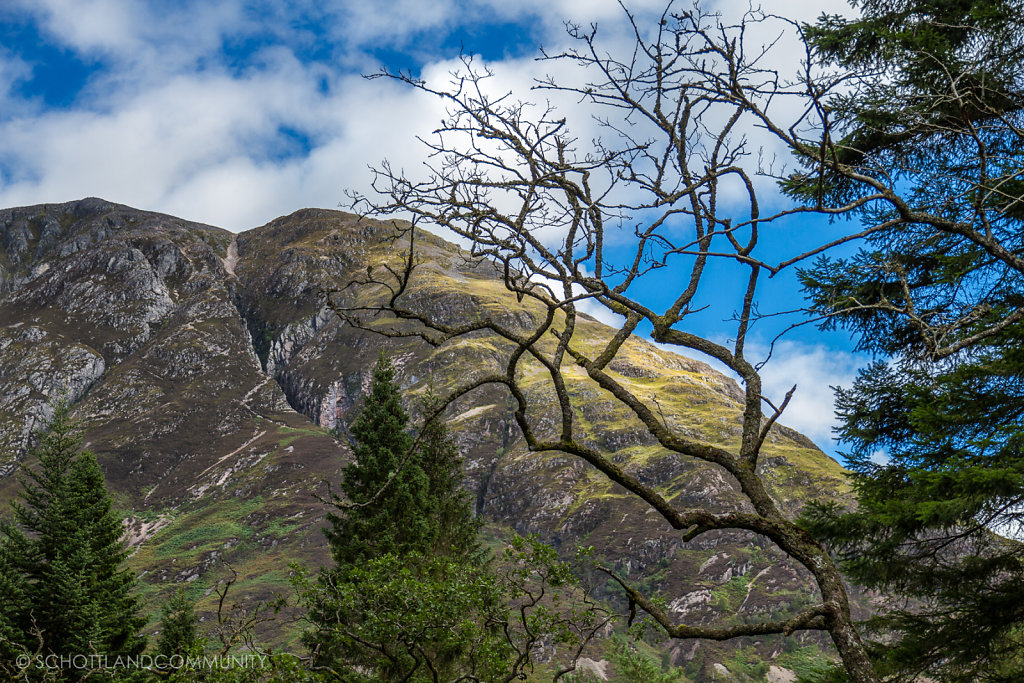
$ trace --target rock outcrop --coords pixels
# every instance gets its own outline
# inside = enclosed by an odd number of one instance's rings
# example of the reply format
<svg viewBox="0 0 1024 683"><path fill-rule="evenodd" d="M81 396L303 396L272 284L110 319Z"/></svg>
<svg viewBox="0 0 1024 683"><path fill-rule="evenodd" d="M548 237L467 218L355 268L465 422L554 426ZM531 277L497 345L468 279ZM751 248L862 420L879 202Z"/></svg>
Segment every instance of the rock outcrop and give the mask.
<svg viewBox="0 0 1024 683"><path fill-rule="evenodd" d="M328 483L335 482L348 453L345 433L379 351L386 347L411 398L431 384L442 393L470 376L503 366L503 347L497 340L479 336L436 349L413 339L391 340L344 324L323 304L322 291L341 288L368 267L394 259L391 227L335 211L306 209L237 236L223 230L88 198L79 202L0 210L0 474L9 475L57 399L71 402L116 494L131 511L127 531L147 601L154 606L180 582L195 582L208 596L230 561L249 600L263 599L287 588L288 562L323 565L329 558L320 532ZM778 552L741 533L708 533L687 544L658 517L586 464L567 456L530 454L522 445L505 392L488 387L458 401L448 415L466 462L466 484L474 493L479 514L498 526L538 534L568 551L584 541L631 578L673 596L668 609L691 622L708 623L730 613L761 616L786 596L792 610L807 600L806 577ZM742 393L735 383L706 366L637 340L609 369L657 397L667 418L689 432L728 446L737 440ZM665 453L620 405L580 385L580 407L592 441L643 480L665 488L681 505L712 501L723 508L741 504L731 482L719 469ZM420 273L412 297L433 315L455 321L486 312L513 325L530 325L533 315L508 295L492 271L437 237L423 234ZM793 514L808 497L845 491L842 469L799 434L779 426L772 431L762 467L777 499ZM707 669L726 649L682 643L672 646L677 663L708 657ZM770 654L780 643L768 639L748 645ZM608 333L598 322L586 321L587 334ZM16 483L6 476L0 494L10 496ZM542 400L544 387L529 388Z"/></svg>

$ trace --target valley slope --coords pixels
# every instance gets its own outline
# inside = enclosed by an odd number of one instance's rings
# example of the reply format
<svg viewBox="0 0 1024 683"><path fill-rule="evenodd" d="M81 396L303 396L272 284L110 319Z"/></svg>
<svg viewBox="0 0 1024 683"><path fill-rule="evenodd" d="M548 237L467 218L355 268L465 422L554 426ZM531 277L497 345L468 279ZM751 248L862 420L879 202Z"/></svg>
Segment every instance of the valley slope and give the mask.
<svg viewBox="0 0 1024 683"><path fill-rule="evenodd" d="M345 433L382 347L392 359L410 400L432 384L440 392L504 364L506 348L483 334L435 348L414 339L390 339L343 324L323 303L322 291L342 287L369 267L396 259L391 227L336 211L306 209L241 234L94 199L0 210L0 488L4 501L14 493L16 464L62 394L70 400L120 505L129 515L127 532L143 594L151 610L183 583L211 609L214 584L238 572L236 599L250 604L288 590L289 562L321 567L329 558L320 529L326 509L322 500L349 456ZM518 434L507 393L494 387L479 390L453 404L448 417L465 460L466 481L481 515L496 528L537 534L568 552L583 542L633 580L662 590L674 615L696 623L763 616L770 610L795 610L810 601L806 577L778 551L745 534L712 532L686 543L660 518L586 464L568 456L530 454ZM656 396L666 419L725 447L738 445L742 393L736 384L707 366L634 339L610 369L642 395ZM666 453L616 402L580 382L575 395L591 441L644 481L662 487L681 505L712 501L719 511L740 505L733 483L721 469ZM423 234L414 301L429 314L454 321L487 314L515 325L530 325L532 310L517 303L490 267L435 236ZM804 437L779 425L771 430L761 465L777 499L793 515L812 496L843 497L846 486L842 469ZM707 673L719 662L732 671L744 656L785 657L793 641L766 639L714 646L685 640L671 645L673 661ZM279 622L268 626L270 636L285 640L295 628ZM581 333L600 339L609 329L587 319ZM543 404L544 388L539 372L531 389ZM351 290L352 302L376 294Z"/></svg>

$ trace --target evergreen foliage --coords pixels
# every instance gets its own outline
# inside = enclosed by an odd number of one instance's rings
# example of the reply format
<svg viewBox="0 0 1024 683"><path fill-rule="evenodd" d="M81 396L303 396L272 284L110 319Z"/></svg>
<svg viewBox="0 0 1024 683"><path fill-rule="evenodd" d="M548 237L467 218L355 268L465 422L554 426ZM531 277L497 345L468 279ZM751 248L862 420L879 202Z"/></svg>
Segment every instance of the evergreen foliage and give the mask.
<svg viewBox="0 0 1024 683"><path fill-rule="evenodd" d="M15 559L11 554L8 544L0 542L0 661L5 669L20 654L24 652L22 644L25 640L21 627L21 613L25 606L28 587L24 577L15 565Z"/></svg>
<svg viewBox="0 0 1024 683"><path fill-rule="evenodd" d="M400 554L424 548L434 534L437 523L429 519L429 481L423 469L412 455L413 440L407 431L408 416L401 404L400 390L394 380L394 370L383 354L373 369L372 380L363 406L351 427L353 439L353 462L344 468L341 488L346 498L336 498L338 513L330 513L327 536L335 562L340 568L389 553Z"/></svg>
<svg viewBox="0 0 1024 683"><path fill-rule="evenodd" d="M13 503L13 521L0 524L0 579L5 589L0 599L0 626L12 640L5 643L6 657L16 651L35 654L104 654L112 657L139 654L145 646L145 639L138 634L146 619L138 617L138 603L131 593L135 580L124 565L127 553L121 540L123 528L94 455L89 451L81 451L81 439L68 413L68 407L62 402L28 458L38 462L37 468L22 467L20 500Z"/></svg>
<svg viewBox="0 0 1024 683"><path fill-rule="evenodd" d="M483 558L479 534L482 521L474 515L473 505L469 494L462 486L463 477L462 458L439 412L440 401L431 388L423 402L423 414L435 416L426 421L417 440L417 459L425 474L428 482L428 515L432 522L432 543L428 551L435 555L457 560L478 561Z"/></svg>
<svg viewBox="0 0 1024 683"><path fill-rule="evenodd" d="M344 469L347 500L336 500L340 513L332 515L328 536L336 565L311 582L300 567L296 581L315 627L303 637L313 651L314 669L344 681L516 680L531 671L539 643L581 649L608 617L586 600L555 610L551 598L561 590L576 590L577 581L551 548L534 540L516 538L500 559L498 571L479 541L480 523L462 486L462 460L442 418L439 401L430 391L423 404L426 420L417 440L404 432L408 421L392 369L383 355L376 365L366 403L352 425L354 462Z"/></svg>
<svg viewBox="0 0 1024 683"><path fill-rule="evenodd" d="M940 214L971 212L980 202L1021 219L1024 209L1015 199L1024 189L1024 180L1011 171L1020 164L1019 149L1012 143L1019 137L1022 79L1020 66L1024 60L1024 2L1017 0L862 0L852 3L862 11L856 19L823 15L816 25L805 27L806 37L818 57L841 68L846 92L828 98L828 117L836 143L828 150L839 162L864 175L882 177L893 183L910 180L911 184L899 192L913 205L929 205ZM800 198L820 197L838 204L876 190L844 172L820 176L795 176L785 187ZM946 202L952 187L968 187L982 176L1000 179L989 186L997 191ZM974 145L979 140L986 146L985 158L979 158Z"/></svg>
<svg viewBox="0 0 1024 683"><path fill-rule="evenodd" d="M992 530L1019 535L1024 498L1024 458L1020 448L1024 434L1024 398L1019 391L1024 367L1019 350L1007 348L993 357L992 342L976 350L974 359L944 370L877 363L863 371L852 388L839 392L840 434L849 444L859 508L850 514L833 506L814 506L807 517L813 531L832 541L849 575L858 583L910 599L871 621L874 631L897 640L879 648L886 670L912 678L922 669L938 681L1011 681L1024 679L1024 659L1020 658L1024 612L1024 545L995 535ZM881 452L890 460L884 464L873 462Z"/></svg>
<svg viewBox="0 0 1024 683"><path fill-rule="evenodd" d="M441 606L430 607L431 601L443 599L449 605L461 604L448 590L458 585L481 586L474 580L480 568L468 560L478 547L477 526L461 489L461 460L442 422L430 419L417 442L407 431L408 420L390 362L382 355L376 364L364 405L350 428L353 436L353 462L343 469L345 499L336 498L338 513L329 514L330 527L326 532L336 566L322 573L317 590L304 586L311 617L317 628L305 637L314 651L317 665L360 680L353 667L363 667L388 680L398 680L422 663L420 652L434 652L428 658L437 665L454 658L452 633L437 625L443 622L449 626ZM467 594L465 600L486 600L483 593ZM473 612L464 604L461 618ZM435 636L422 632L433 627ZM421 604L420 612L410 606Z"/></svg>
<svg viewBox="0 0 1024 683"><path fill-rule="evenodd" d="M848 133L836 152L852 167L900 183L907 205L865 203L860 213L866 225L882 226L853 259L822 259L801 275L815 312L827 316L825 327L842 325L856 333L860 348L889 358L862 371L853 386L838 392L839 435L848 447L858 501L856 513L830 505L812 506L805 523L834 546L848 574L859 583L902 598L869 624L885 643L875 649L882 669L896 680L989 681L1023 681L1024 547L992 532L1020 534L1024 499L1024 325L1020 323L1024 294L1024 114L1024 3L1015 0L933 2L929 0L861 1L862 16L853 21L827 16L808 32L817 50L854 74L854 89L834 101L837 125ZM874 191L851 180L795 178L787 187L794 195L844 201Z"/></svg>
<svg viewBox="0 0 1024 683"><path fill-rule="evenodd" d="M157 654L169 657L177 655L185 657L202 656L206 643L198 631L199 620L194 610L194 604L180 588L171 599L163 606L159 637L156 649Z"/></svg>

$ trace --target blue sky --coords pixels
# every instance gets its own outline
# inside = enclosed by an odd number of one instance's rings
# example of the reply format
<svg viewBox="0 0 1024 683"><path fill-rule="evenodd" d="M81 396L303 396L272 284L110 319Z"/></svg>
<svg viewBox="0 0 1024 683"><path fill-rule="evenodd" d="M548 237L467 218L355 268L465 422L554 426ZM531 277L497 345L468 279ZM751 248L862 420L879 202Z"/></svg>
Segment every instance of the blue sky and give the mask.
<svg viewBox="0 0 1024 683"><path fill-rule="evenodd" d="M553 50L566 43L564 22L597 23L611 50L629 45L620 7L612 0L397 0L388 3L365 0L178 0L6 0L0 4L0 207L63 201L93 196L237 230L252 228L305 206L338 207L346 189L368 190L369 166L386 158L412 172L424 159L414 137L428 134L443 112L438 103L391 82L361 78L384 64L441 80L462 50L480 54L497 75L498 86L530 97L529 85L542 70L533 59L541 45ZM831 385L849 383L863 358L853 354L843 334L820 335L807 328L786 338L764 371L769 390L777 398L796 382L799 394L784 421L811 436L830 451ZM765 308L780 310L798 305L791 275L786 275L764 292ZM807 10L802 3L765 3L772 11L807 12L808 21L822 11L849 11L842 0L826 0ZM641 0L629 4L642 21L650 21L663 9L661 1ZM702 322L705 333L728 335L719 315ZM804 221L786 229L802 235L828 228ZM754 338L763 348L774 333L768 324ZM722 272L723 292L735 283L726 270ZM722 2L727 12L738 4Z"/></svg>

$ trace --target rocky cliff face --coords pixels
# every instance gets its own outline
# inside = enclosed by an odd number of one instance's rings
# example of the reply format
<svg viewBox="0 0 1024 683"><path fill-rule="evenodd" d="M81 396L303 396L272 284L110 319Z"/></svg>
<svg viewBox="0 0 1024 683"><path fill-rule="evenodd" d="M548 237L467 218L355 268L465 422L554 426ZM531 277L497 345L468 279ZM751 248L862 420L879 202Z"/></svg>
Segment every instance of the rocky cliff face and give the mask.
<svg viewBox="0 0 1024 683"><path fill-rule="evenodd" d="M390 227L335 211L304 210L240 234L88 198L78 202L0 210L0 474L0 495L11 496L13 471L36 427L46 420L61 395L71 402L118 498L130 513L128 534L146 598L154 605L182 581L206 596L232 565L246 600L265 598L287 586L288 562L324 565L328 557L319 527L326 509L319 500L349 454L343 436L381 348L386 346L411 397L433 384L441 393L471 375L502 366L504 350L496 340L480 336L435 349L414 340L390 340L343 324L323 304L321 291L342 286L369 266L394 258ZM566 549L585 542L631 577L673 595L670 608L681 618L704 623L734 612L756 616L777 607L779 594L789 596L792 609L806 600L805 577L780 554L739 533L706 534L686 544L663 521L585 464L570 457L529 454L520 441L506 393L486 388L454 404L449 418L466 460L466 484L475 494L479 513L496 525L537 533ZM636 340L611 369L646 393L657 395L666 418L727 446L738 440L739 387L708 367ZM732 483L716 468L665 454L619 405L580 385L580 407L594 442L643 479L666 488L682 504L713 500L738 506ZM484 313L528 325L532 313L515 302L487 266L470 262L458 249L431 235L422 236L423 270L412 296L434 315L456 320ZM842 470L798 433L774 428L762 466L776 496L793 513L812 494L844 491ZM692 643L674 644L676 662L705 658L707 668L752 647L764 656L779 655L783 642L768 639L716 649ZM596 322L585 322L585 333L599 337L608 331Z"/></svg>

